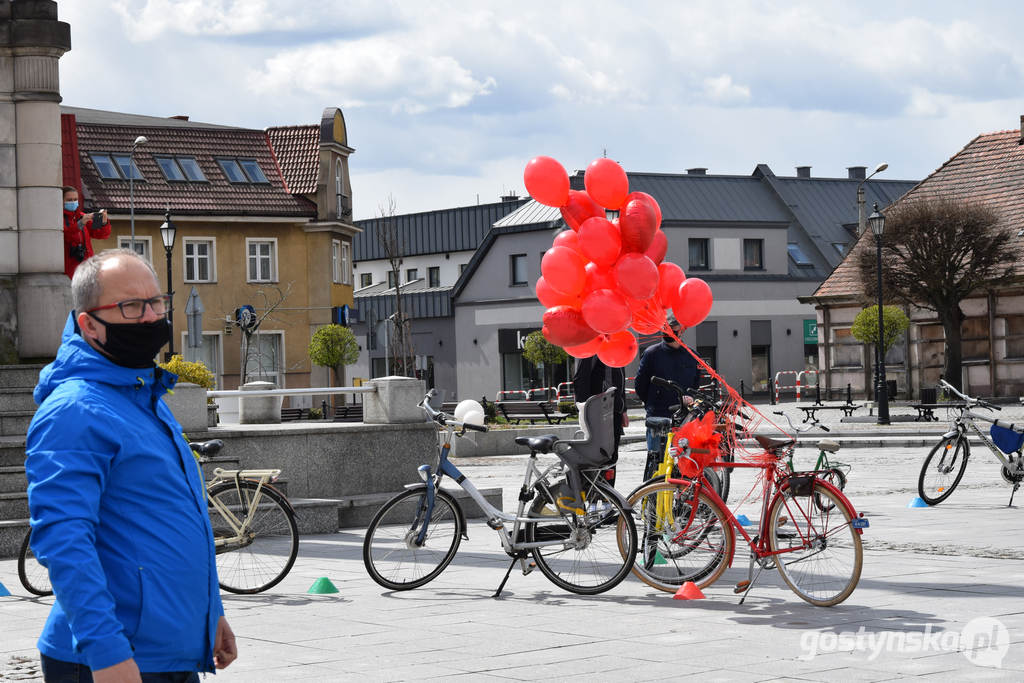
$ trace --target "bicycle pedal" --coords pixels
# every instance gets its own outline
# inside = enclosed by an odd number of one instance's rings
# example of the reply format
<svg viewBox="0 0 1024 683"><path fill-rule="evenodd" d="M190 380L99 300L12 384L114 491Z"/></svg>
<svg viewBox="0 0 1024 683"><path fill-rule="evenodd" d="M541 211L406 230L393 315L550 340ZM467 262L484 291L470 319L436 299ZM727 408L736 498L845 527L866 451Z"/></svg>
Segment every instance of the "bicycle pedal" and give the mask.
<svg viewBox="0 0 1024 683"><path fill-rule="evenodd" d="M533 560L527 563L525 560L522 560L522 572L523 576L529 575L536 568L536 564Z"/></svg>
<svg viewBox="0 0 1024 683"><path fill-rule="evenodd" d="M503 522L498 519L488 519L486 522L489 527L495 530L499 530L503 529Z"/></svg>
<svg viewBox="0 0 1024 683"><path fill-rule="evenodd" d="M745 592L751 582L748 580L742 580L737 582L733 590L735 594L739 594Z"/></svg>

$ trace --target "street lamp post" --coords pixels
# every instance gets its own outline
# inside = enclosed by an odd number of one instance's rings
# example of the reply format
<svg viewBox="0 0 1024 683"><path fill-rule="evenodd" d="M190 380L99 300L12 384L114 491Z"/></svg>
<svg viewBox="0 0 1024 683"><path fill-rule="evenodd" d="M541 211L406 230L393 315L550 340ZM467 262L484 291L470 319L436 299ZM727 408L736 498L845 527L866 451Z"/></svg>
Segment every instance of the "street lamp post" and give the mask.
<svg viewBox="0 0 1024 683"><path fill-rule="evenodd" d="M131 149L128 168L130 196L130 220L131 242L130 248L135 252L134 203L134 194L133 190L135 173L134 156L137 146L148 142L147 137L139 135L134 141Z"/></svg>
<svg viewBox="0 0 1024 683"><path fill-rule="evenodd" d="M883 345L884 338L882 264L882 237L884 230L885 216L879 212L877 203L873 203L873 213L866 219L876 239L877 265L878 332L878 337L876 345L876 374L877 372L876 398L878 406L878 415L877 424L884 425L890 424Z"/></svg>
<svg viewBox="0 0 1024 683"><path fill-rule="evenodd" d="M165 249L167 270L167 293L169 298L168 315L170 334L169 348L164 360L169 361L174 354L173 311L172 262L172 255L176 234L176 227L171 220L169 207L165 213L165 222L161 225L160 230L161 238Z"/></svg>
<svg viewBox="0 0 1024 683"><path fill-rule="evenodd" d="M858 236L862 234L866 228L866 220L865 199L864 184L876 174L886 170L888 166L886 162L878 164L872 173L859 182L856 193L858 208Z"/></svg>

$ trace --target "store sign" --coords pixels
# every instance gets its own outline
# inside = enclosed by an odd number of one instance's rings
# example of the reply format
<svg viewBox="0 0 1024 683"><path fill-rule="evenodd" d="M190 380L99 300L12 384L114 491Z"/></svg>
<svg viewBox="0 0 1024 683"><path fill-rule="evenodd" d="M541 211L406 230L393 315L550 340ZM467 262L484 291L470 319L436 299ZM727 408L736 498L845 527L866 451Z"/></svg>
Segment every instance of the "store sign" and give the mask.
<svg viewBox="0 0 1024 683"><path fill-rule="evenodd" d="M532 332L536 331L540 328L529 328L525 329L498 329L499 353L522 353L526 337Z"/></svg>
<svg viewBox="0 0 1024 683"><path fill-rule="evenodd" d="M818 344L818 339L817 323L816 319L805 319L803 322L803 335L805 344Z"/></svg>

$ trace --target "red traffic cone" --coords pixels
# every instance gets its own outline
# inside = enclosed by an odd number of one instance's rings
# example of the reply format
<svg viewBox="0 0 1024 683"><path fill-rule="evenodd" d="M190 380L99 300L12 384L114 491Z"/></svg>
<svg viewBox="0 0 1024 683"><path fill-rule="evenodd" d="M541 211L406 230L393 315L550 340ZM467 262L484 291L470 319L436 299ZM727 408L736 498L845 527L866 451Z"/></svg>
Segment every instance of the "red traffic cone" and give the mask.
<svg viewBox="0 0 1024 683"><path fill-rule="evenodd" d="M705 599L705 596L697 585L694 582L690 581L683 584L674 595L672 599L681 600L690 600Z"/></svg>

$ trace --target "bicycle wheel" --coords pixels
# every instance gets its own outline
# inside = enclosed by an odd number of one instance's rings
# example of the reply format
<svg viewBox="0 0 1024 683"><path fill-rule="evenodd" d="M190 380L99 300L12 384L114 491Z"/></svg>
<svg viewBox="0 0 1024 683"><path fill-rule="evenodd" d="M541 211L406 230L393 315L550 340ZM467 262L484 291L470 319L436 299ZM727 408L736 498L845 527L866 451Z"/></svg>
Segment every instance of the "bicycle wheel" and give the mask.
<svg viewBox="0 0 1024 683"><path fill-rule="evenodd" d="M232 593L252 594L264 591L279 583L292 568L298 553L298 532L293 512L282 495L273 489L254 481L225 482L208 490L208 510L216 544L218 577L221 588ZM258 490L259 496L258 503L252 505Z"/></svg>
<svg viewBox="0 0 1024 683"><path fill-rule="evenodd" d="M829 482L837 488L841 490L845 489L846 480L846 476L841 470L834 468L819 472L816 476L821 479ZM835 505L832 499L819 495L816 490L814 499L816 505L825 510L832 509L826 506Z"/></svg>
<svg viewBox="0 0 1024 683"><path fill-rule="evenodd" d="M53 594L48 574L48 570L37 561L31 549L30 544L31 530L24 535L18 558L18 571L19 579L23 587L32 594L39 596L48 596Z"/></svg>
<svg viewBox="0 0 1024 683"><path fill-rule="evenodd" d="M591 485L586 497L588 513L581 515L559 511L545 495L537 495L530 509L530 517L549 517L551 521L532 522L525 525L524 532L527 543L542 542L549 544L532 550L536 565L549 580L562 589L579 594L592 595L606 591L617 585L628 575L636 556L637 534L632 518L618 501L617 497L602 482Z"/></svg>
<svg viewBox="0 0 1024 683"><path fill-rule="evenodd" d="M713 584L724 572L733 552L735 536L724 512L702 492L697 495L695 510L692 487L672 484L662 481L643 488L629 499L636 522L640 546L637 560L632 570L639 579L659 590L674 592L685 582L692 581L702 588Z"/></svg>
<svg viewBox="0 0 1024 683"><path fill-rule="evenodd" d="M969 446L966 438L960 434L942 439L930 452L924 462L919 476L918 489L920 497L929 505L936 505L950 496L963 477L969 456Z"/></svg>
<svg viewBox="0 0 1024 683"><path fill-rule="evenodd" d="M734 468L726 467L711 468L718 477L720 481L720 485L715 487L723 502L727 502L730 490L731 474ZM728 447L723 437L721 448L722 452L719 459L725 462L734 462L734 456L732 450Z"/></svg>
<svg viewBox="0 0 1024 683"><path fill-rule="evenodd" d="M416 539L423 526L426 513L427 500L425 488L404 491L390 500L376 513L367 530L363 545L363 561L368 573L379 585L392 590L408 590L424 585L438 576L453 559L461 542L463 522L455 500L443 490L437 490L423 543L417 546Z"/></svg>
<svg viewBox="0 0 1024 683"><path fill-rule="evenodd" d="M831 606L842 602L853 592L860 578L863 556L861 538L851 523L851 517L843 496L822 487L817 480L807 491L794 492L789 486L778 493L769 511L769 540L777 567L784 581L803 600L818 606ZM815 498L828 499L828 504L817 505Z"/></svg>

